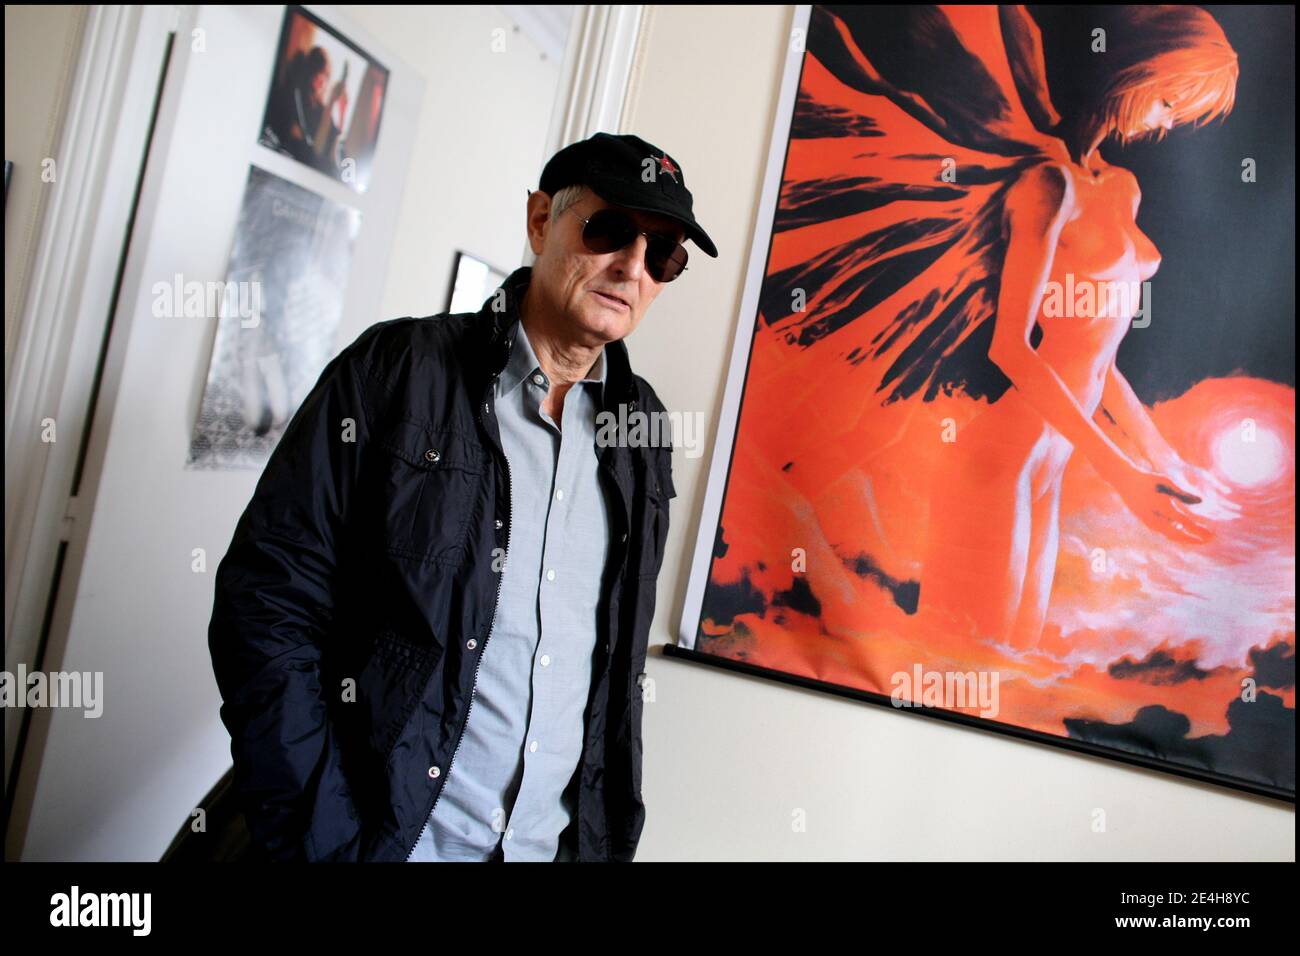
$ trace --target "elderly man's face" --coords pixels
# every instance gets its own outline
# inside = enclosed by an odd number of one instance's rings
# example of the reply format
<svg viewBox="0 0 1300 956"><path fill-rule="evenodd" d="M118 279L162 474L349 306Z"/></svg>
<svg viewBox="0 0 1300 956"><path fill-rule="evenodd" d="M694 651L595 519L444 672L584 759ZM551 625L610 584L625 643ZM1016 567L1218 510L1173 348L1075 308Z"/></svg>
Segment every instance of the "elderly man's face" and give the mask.
<svg viewBox="0 0 1300 956"><path fill-rule="evenodd" d="M588 251L582 241L583 220L599 209L612 206L590 190L554 222L549 221L550 197L538 190L529 195L528 226L530 245L537 259L533 267L529 299L535 288L548 308L565 316L572 336L593 345L621 339L634 330L663 286L649 275L645 265L646 237L639 234L631 244L613 253L597 254ZM670 217L613 206L634 218L642 231L666 235L682 242L684 228Z"/></svg>

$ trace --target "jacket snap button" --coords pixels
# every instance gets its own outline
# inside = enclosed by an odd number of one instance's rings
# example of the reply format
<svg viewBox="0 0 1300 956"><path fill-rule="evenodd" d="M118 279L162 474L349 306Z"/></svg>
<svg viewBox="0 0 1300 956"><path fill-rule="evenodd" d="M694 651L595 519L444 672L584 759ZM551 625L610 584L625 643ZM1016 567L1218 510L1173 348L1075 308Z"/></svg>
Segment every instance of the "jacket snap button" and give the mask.
<svg viewBox="0 0 1300 956"><path fill-rule="evenodd" d="M500 519L495 519L495 525L496 529L502 529L504 522Z"/></svg>
<svg viewBox="0 0 1300 956"><path fill-rule="evenodd" d="M437 766L433 766L429 768L428 775L431 779L437 779L440 775L440 768Z"/></svg>
<svg viewBox="0 0 1300 956"><path fill-rule="evenodd" d="M475 649L477 645L477 640L472 638L467 641L467 649L471 650Z"/></svg>
<svg viewBox="0 0 1300 956"><path fill-rule="evenodd" d="M435 449L428 449L424 455L425 459L430 462L436 462L440 460L440 453Z"/></svg>
<svg viewBox="0 0 1300 956"><path fill-rule="evenodd" d="M628 536L627 533L623 533L620 539L624 542L626 542Z"/></svg>

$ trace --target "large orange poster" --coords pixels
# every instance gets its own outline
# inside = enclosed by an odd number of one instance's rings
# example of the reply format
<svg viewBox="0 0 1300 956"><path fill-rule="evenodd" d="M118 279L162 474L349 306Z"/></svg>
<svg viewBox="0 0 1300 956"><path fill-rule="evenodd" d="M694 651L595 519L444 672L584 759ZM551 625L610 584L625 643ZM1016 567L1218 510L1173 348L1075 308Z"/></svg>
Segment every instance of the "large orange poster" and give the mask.
<svg viewBox="0 0 1300 956"><path fill-rule="evenodd" d="M733 370L734 433L719 436L714 513L706 507L681 646L692 651L880 699L1270 795L1294 799L1294 9L1255 7L811 7L787 84Z"/></svg>

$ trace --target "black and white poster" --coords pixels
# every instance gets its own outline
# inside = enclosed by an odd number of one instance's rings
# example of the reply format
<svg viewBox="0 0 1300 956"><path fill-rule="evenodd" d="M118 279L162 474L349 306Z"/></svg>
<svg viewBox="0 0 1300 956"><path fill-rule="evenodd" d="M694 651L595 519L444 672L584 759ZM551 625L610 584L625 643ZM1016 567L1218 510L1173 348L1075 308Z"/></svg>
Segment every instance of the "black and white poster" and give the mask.
<svg viewBox="0 0 1300 956"><path fill-rule="evenodd" d="M333 354L336 334L342 314L354 242L360 226L360 213L255 167L250 168L221 299L216 337L187 467L209 469L262 468L286 425Z"/></svg>

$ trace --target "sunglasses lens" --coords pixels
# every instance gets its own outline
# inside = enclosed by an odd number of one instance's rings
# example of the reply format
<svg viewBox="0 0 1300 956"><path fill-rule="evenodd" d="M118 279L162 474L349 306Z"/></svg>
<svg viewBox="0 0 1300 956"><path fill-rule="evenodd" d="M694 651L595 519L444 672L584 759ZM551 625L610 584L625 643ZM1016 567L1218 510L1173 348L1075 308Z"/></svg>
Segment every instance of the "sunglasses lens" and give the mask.
<svg viewBox="0 0 1300 956"><path fill-rule="evenodd" d="M634 222L628 217L613 210L603 209L594 213L590 218L582 234L585 245L591 252L603 254L616 251L628 245L635 237L637 233Z"/></svg>
<svg viewBox="0 0 1300 956"><path fill-rule="evenodd" d="M671 281L677 277L686 266L688 259L687 251L681 244L664 239L657 239L647 245L646 260L647 269L655 280L661 283Z"/></svg>

